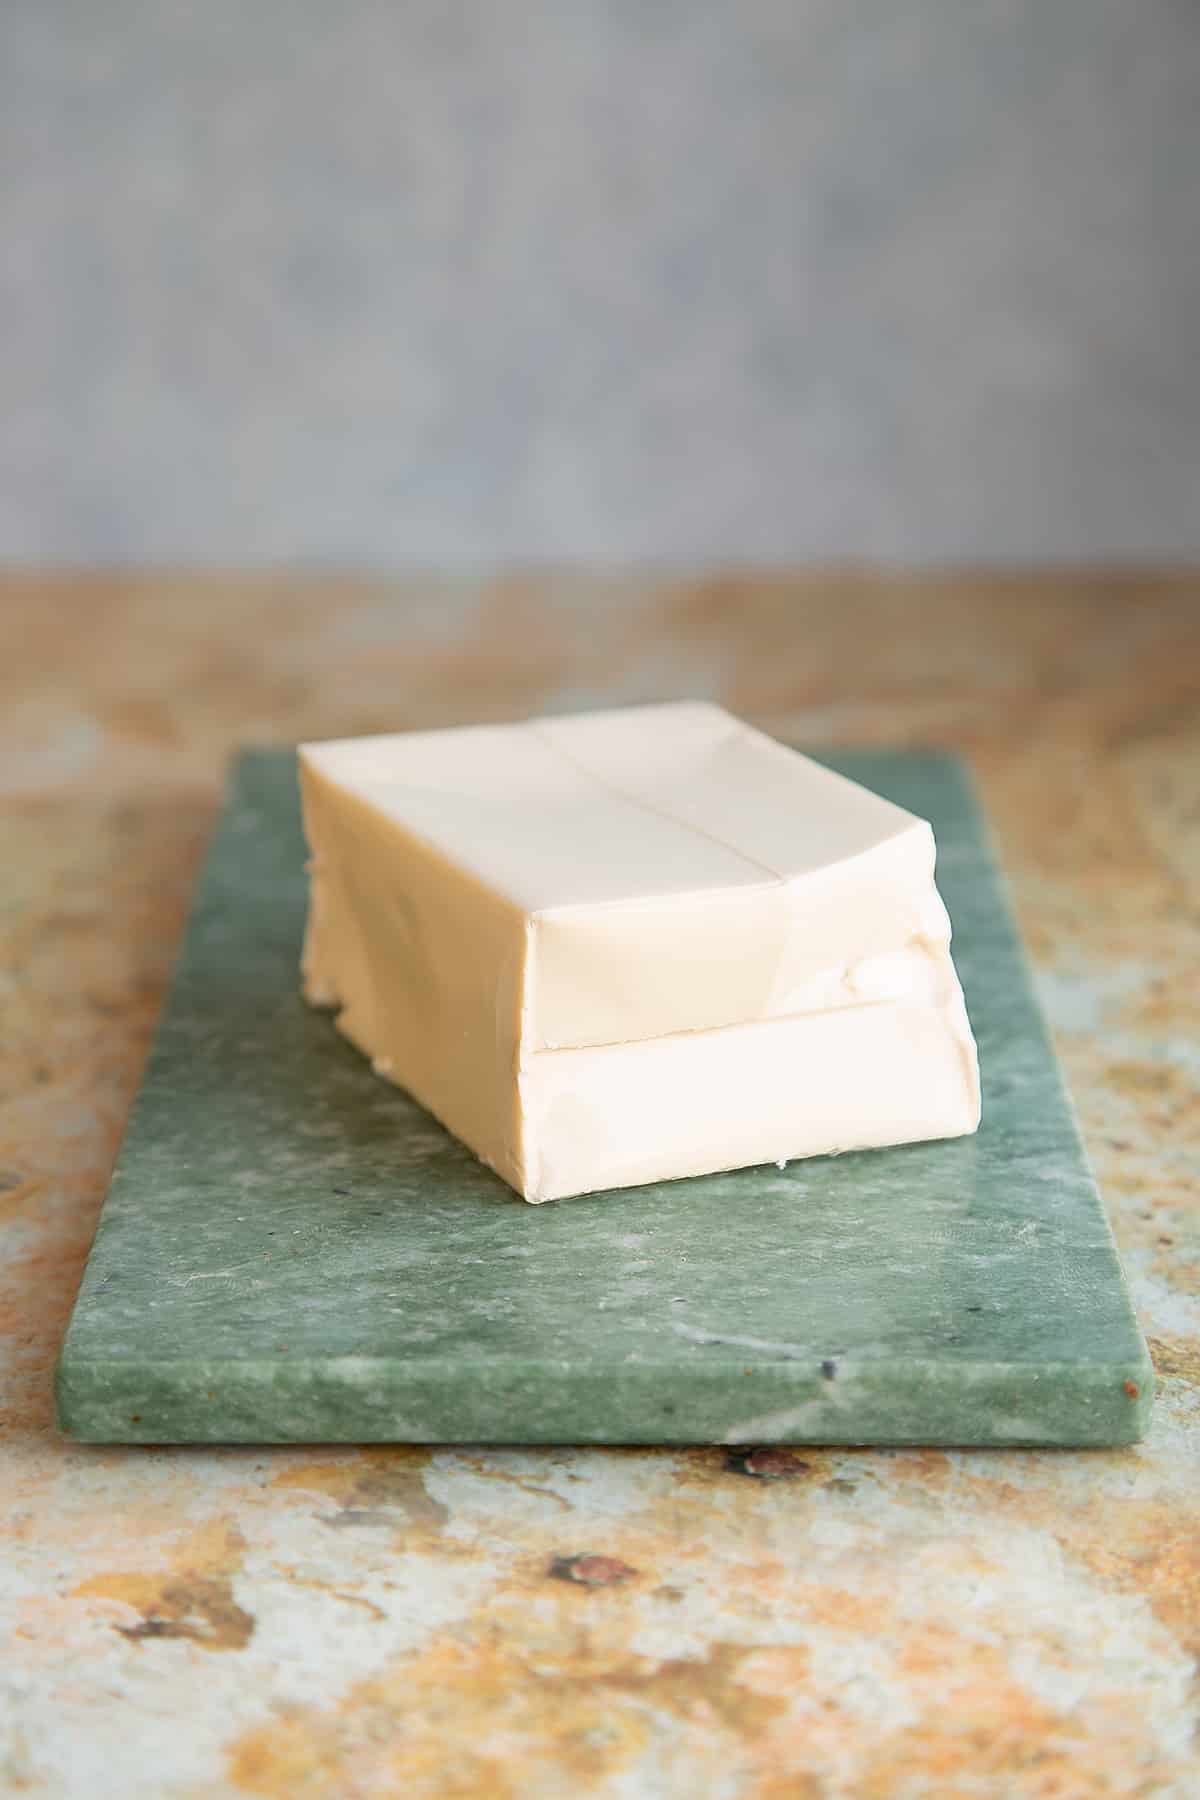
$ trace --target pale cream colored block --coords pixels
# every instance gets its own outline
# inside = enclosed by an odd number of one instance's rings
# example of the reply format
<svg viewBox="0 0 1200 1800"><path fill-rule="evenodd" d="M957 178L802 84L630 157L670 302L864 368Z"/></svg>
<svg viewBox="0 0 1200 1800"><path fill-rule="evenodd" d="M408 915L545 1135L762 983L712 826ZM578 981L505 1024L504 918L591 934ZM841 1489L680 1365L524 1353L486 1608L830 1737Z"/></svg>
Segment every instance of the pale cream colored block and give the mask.
<svg viewBox="0 0 1200 1800"><path fill-rule="evenodd" d="M529 1200L767 1161L971 1131L979 1118L974 1046L949 954L949 923L933 882L934 847L929 825L704 704L691 704L303 746L300 775L314 871L303 975L310 999L339 1007L338 1024L384 1074L407 1088Z"/></svg>

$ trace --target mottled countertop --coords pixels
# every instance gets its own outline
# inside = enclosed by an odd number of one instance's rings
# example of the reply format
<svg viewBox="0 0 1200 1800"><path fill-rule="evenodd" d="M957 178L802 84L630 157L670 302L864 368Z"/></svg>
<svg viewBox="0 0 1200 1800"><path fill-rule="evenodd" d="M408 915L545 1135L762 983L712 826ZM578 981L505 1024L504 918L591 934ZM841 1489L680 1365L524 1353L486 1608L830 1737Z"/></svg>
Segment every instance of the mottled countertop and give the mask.
<svg viewBox="0 0 1200 1800"><path fill-rule="evenodd" d="M1196 1795L1200 1770L1200 578L1125 575L918 581L840 573L822 577L368 582L8 578L0 584L0 1455L0 1792L79 1796L467 1797L501 1800L699 1795L735 1800ZM53 1429L50 1374L233 746L686 694L712 696L794 742L933 744L965 750L979 776L1161 1382L1151 1437L1135 1450L1091 1453L555 1450L99 1450L65 1444Z"/></svg>

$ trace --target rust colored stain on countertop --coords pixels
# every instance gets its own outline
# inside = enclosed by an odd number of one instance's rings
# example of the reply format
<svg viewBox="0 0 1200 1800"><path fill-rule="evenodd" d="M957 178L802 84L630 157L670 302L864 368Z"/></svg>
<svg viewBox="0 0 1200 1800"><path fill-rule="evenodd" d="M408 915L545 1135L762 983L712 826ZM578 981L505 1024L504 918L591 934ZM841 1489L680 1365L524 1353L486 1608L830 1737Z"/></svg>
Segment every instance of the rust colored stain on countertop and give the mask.
<svg viewBox="0 0 1200 1800"><path fill-rule="evenodd" d="M957 1796L1191 1796L1200 1782L1200 576L1131 573L921 580L845 572L684 580L583 577L384 583L273 578L0 579L0 1647L0 1791L44 1796L312 1799L712 1795L724 1800L953 1800ZM417 727L684 695L712 697L793 742L931 744L968 753L981 784L1161 1382L1149 1441L1120 1453L426 1449L95 1450L64 1443L53 1428L50 1373L156 1015L230 751L236 744Z"/></svg>

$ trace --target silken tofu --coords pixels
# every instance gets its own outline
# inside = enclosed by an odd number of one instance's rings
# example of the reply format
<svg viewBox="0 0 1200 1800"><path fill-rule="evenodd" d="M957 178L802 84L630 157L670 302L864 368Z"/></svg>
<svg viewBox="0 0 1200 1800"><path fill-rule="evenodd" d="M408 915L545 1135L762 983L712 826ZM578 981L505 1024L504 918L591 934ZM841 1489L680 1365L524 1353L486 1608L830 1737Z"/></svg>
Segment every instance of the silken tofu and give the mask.
<svg viewBox="0 0 1200 1800"><path fill-rule="evenodd" d="M312 885L302 975L309 1000L337 1008L337 1024L382 1074L408 1090L530 1202L823 1153L963 1135L979 1123L977 1053L950 953L950 924L934 883L935 846L929 824L706 704L682 703L485 726L306 744L299 756Z"/></svg>

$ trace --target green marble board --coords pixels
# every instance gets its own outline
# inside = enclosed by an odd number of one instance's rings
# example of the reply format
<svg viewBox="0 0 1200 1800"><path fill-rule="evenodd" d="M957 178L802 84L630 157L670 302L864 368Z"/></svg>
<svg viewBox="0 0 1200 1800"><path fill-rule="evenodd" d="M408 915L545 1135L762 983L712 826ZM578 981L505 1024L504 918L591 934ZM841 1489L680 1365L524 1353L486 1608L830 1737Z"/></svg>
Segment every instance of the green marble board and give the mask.
<svg viewBox="0 0 1200 1800"><path fill-rule="evenodd" d="M292 754L271 750L242 756L204 874L161 1028L136 1102L57 1370L59 1421L76 1438L106 1442L407 1441L1106 1445L1136 1440L1148 1421L1153 1375L964 770L933 753L846 752L827 761L933 821L940 847L939 875L983 1066L984 1124L977 1138L825 1158L528 1207L338 1036L329 1016L302 1005L296 979L306 887Z"/></svg>

